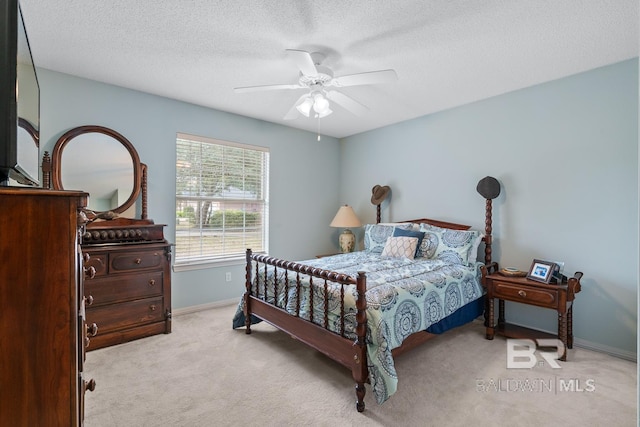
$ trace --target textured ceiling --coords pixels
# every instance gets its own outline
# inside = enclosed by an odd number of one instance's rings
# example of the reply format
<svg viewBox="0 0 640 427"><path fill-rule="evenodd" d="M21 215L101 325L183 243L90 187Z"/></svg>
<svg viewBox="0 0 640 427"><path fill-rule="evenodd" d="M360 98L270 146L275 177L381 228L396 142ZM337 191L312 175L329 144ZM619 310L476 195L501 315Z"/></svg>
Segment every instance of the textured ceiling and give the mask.
<svg viewBox="0 0 640 427"><path fill-rule="evenodd" d="M638 56L638 0L326 0L322 1L282 0L273 1L203 0L20 0L34 58L40 67L315 132L319 121L303 117L288 122L282 119L304 90L289 90L236 94L232 88L242 86L297 83L299 71L285 54L285 48L322 52L328 56L322 64L331 67L336 76L390 68L398 73L398 82L379 85L347 87L339 90L369 107L368 113L360 118L335 105L333 114L320 120L320 133L336 137L343 137L526 87Z"/></svg>

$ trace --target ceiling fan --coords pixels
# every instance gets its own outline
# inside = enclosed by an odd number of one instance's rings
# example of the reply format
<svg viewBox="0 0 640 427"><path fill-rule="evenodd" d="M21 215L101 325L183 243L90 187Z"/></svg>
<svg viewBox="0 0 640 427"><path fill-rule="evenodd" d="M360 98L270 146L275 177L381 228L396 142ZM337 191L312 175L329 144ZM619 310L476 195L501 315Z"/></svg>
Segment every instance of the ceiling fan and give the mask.
<svg viewBox="0 0 640 427"><path fill-rule="evenodd" d="M327 67L320 65L326 56L318 52L310 53L304 50L286 49L287 54L295 63L300 71L300 76L297 84L281 84L241 87L234 88L235 93L243 93L270 90L278 90L305 89L309 91L301 96L284 117L285 121L297 118L301 114L306 117L321 118L332 113L330 101L334 102L345 109L356 115L362 115L369 111L367 107L354 99L336 90L330 89L350 86L389 83L397 80L397 73L391 69L353 74L335 77L332 70Z"/></svg>

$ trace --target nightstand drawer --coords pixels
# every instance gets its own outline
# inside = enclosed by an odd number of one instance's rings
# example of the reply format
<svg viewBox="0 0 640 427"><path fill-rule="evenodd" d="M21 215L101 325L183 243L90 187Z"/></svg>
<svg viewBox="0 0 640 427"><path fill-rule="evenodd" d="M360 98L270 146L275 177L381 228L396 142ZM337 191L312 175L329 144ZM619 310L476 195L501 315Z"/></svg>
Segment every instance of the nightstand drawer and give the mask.
<svg viewBox="0 0 640 427"><path fill-rule="evenodd" d="M494 282L493 291L493 297L496 298L517 302L536 305L549 308L555 308L557 305L557 293L552 291L548 291L541 289L535 289L529 288L519 285L513 285L508 283L498 282Z"/></svg>

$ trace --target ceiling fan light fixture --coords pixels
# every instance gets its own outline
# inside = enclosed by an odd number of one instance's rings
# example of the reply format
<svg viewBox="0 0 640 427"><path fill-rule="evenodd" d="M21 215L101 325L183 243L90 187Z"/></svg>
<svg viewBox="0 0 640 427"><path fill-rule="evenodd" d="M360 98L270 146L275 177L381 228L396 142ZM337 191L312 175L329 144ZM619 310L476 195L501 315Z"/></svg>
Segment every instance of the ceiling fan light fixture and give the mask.
<svg viewBox="0 0 640 427"><path fill-rule="evenodd" d="M306 117L309 117L311 109L314 104L314 100L310 97L307 97L305 100L296 107L299 112Z"/></svg>
<svg viewBox="0 0 640 427"><path fill-rule="evenodd" d="M331 109L327 108L327 109L321 112L322 113L317 113L317 118L321 118L325 117L329 115L333 112Z"/></svg>
<svg viewBox="0 0 640 427"><path fill-rule="evenodd" d="M330 89L330 87L340 88L350 86L381 84L397 81L398 77L395 71L391 69L363 72L335 77L331 69L321 64L325 58L324 54L317 52L311 52L295 49L286 49L287 55L294 61L298 68L300 77L297 84L279 84L239 87L234 88L236 93L286 89L291 90L305 89L309 91L302 94L284 116L282 120L294 120L300 115L309 118L321 118L332 114L331 105L335 104L357 116L364 116L369 110L366 106L339 91Z"/></svg>
<svg viewBox="0 0 640 427"><path fill-rule="evenodd" d="M321 117L323 117L331 113L329 101L320 93L316 93L314 96L313 107L314 111Z"/></svg>

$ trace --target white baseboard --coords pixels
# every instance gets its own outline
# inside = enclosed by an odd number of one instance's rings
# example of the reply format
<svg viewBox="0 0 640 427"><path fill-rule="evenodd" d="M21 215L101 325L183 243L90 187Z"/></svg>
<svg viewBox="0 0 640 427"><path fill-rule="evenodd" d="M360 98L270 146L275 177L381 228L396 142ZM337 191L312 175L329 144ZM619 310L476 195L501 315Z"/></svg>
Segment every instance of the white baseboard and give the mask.
<svg viewBox="0 0 640 427"><path fill-rule="evenodd" d="M637 353L597 343L577 338L574 337L574 345L578 347L586 349L604 353L623 359L638 363L637 362Z"/></svg>
<svg viewBox="0 0 640 427"><path fill-rule="evenodd" d="M185 307L180 308L172 310L172 316L178 316L197 312L209 309L221 307L231 305L238 305L239 301L238 297L233 299L219 301L203 304Z"/></svg>
<svg viewBox="0 0 640 427"><path fill-rule="evenodd" d="M574 346L607 354L616 357L638 363L637 362L637 353L606 345L578 338L577 339L574 334ZM549 330L534 328L546 333L555 335L558 331L549 331ZM530 328L530 326L509 322L515 325L527 328Z"/></svg>

